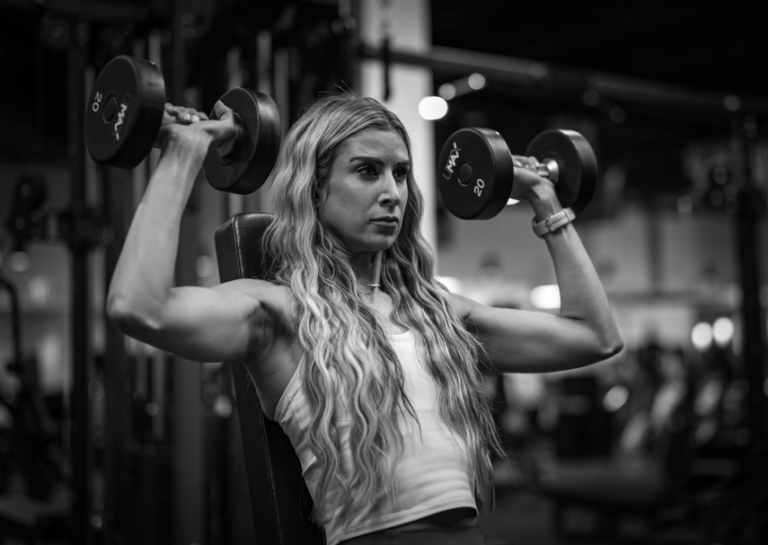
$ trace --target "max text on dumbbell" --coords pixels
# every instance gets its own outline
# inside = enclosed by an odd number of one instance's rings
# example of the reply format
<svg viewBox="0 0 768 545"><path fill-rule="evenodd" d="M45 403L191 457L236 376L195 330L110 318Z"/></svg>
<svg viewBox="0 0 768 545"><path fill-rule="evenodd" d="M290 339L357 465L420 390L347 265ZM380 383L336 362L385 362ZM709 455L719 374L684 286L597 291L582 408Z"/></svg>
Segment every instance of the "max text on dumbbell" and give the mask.
<svg viewBox="0 0 768 545"><path fill-rule="evenodd" d="M449 180L453 174L458 159L460 154L461 148L458 147L455 141L453 144L454 148L450 152L449 158L446 164L445 169L446 172L443 173L443 177L447 180Z"/></svg>
<svg viewBox="0 0 768 545"><path fill-rule="evenodd" d="M114 133L116 140L120 140L119 129L120 125L122 125L127 108L127 104L121 103L121 109L118 113L118 120L114 126Z"/></svg>

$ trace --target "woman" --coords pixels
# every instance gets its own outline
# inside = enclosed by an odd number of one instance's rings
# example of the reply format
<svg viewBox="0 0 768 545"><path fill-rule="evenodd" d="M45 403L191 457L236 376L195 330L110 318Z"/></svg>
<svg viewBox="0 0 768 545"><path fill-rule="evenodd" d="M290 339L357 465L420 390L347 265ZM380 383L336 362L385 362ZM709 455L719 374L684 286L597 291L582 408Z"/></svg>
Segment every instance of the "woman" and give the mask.
<svg viewBox="0 0 768 545"><path fill-rule="evenodd" d="M412 175L409 137L397 117L374 100L345 94L323 98L309 108L288 133L271 176L275 219L265 238L276 261L273 282L245 278L210 288L172 286L181 214L207 150L234 134L231 110L217 103L218 122L194 111L168 106L158 141L163 153L131 226L110 287L108 315L128 335L197 362L243 360L257 390L265 416L282 424L297 453L329 545L340 543L484 543L476 525L477 505L492 494L490 451L499 449L477 363L490 360L498 371L551 371L586 365L613 355L623 346L598 277L571 224L545 235L563 295L560 315L491 308L446 291L433 277L433 257L419 231L424 201ZM512 198L529 201L540 221L561 210L551 182L526 168L518 168ZM515 158L519 167L530 167L531 159Z"/></svg>

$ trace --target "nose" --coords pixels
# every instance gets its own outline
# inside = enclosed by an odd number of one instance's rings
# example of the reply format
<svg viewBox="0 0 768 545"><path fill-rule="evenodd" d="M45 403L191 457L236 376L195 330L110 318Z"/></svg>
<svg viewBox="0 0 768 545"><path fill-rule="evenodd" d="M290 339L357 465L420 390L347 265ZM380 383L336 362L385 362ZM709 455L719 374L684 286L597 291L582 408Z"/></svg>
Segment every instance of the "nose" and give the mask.
<svg viewBox="0 0 768 545"><path fill-rule="evenodd" d="M401 203L401 197L398 185L392 172L388 171L384 178L383 182L384 186L380 194L379 199L381 206L396 207Z"/></svg>

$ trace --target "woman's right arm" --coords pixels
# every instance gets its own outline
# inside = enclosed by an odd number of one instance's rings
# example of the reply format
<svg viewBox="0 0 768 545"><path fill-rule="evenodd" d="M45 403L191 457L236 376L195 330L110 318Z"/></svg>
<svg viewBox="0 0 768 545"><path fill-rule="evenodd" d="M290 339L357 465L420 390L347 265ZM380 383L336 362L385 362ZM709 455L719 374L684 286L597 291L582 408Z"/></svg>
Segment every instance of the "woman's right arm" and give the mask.
<svg viewBox="0 0 768 545"><path fill-rule="evenodd" d="M240 280L209 288L187 286L173 288L173 282L181 219L196 178L209 147L228 138L234 131L231 110L218 103L220 120L198 121L168 119L167 112L158 141L162 150L161 157L134 216L110 284L107 302L107 315L122 332L142 341L185 358L200 361L226 361L250 358L258 348L258 339L274 326L274 313L269 302L275 303L275 288L270 283L254 280Z"/></svg>

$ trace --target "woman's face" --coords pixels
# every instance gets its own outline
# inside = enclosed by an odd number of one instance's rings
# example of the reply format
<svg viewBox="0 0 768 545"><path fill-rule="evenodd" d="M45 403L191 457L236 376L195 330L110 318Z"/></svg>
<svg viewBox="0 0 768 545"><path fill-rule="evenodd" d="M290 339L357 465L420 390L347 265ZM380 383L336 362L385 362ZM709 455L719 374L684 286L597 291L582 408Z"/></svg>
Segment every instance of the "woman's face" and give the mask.
<svg viewBox="0 0 768 545"><path fill-rule="evenodd" d="M343 143L331 168L331 172L326 185L318 190L317 201L318 217L328 236L333 240L335 248L351 255L384 251L393 245L400 231L405 208L408 198L407 176L411 166L407 147L398 132L367 129L350 137Z"/></svg>

